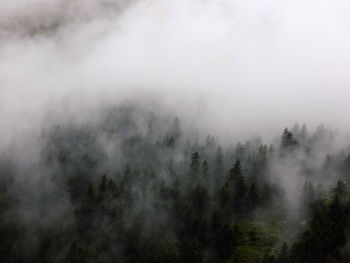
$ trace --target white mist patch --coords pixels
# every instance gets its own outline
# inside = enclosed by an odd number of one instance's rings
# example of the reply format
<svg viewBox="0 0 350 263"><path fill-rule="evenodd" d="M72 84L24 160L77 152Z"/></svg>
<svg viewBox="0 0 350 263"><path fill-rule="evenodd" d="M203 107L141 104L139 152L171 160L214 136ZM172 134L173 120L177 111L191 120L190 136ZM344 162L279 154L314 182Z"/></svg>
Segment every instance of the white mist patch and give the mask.
<svg viewBox="0 0 350 263"><path fill-rule="evenodd" d="M127 99L154 98L206 132L231 137L245 137L258 134L270 134L297 121L312 126L323 122L337 128L348 129L348 96L350 52L348 48L350 41L348 10L350 5L344 1L292 1L225 1L178 0L172 1L132 1L125 7L118 1L67 1L63 3L53 0L49 2L39 1L19 1L1 4L0 36L4 36L0 48L0 107L4 141L8 141L12 130L22 126L29 127L52 103L74 96L74 105L79 109L82 103L95 105L101 102L118 102Z"/></svg>

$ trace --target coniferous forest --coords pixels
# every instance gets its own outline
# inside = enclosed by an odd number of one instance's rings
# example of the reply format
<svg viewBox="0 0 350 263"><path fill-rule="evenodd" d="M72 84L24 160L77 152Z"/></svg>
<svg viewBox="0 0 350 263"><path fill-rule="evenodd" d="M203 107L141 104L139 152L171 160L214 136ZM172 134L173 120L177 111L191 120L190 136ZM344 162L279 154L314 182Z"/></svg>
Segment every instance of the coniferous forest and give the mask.
<svg viewBox="0 0 350 263"><path fill-rule="evenodd" d="M268 144L264 144L264 138L256 137L243 142L221 140L210 135L204 135L183 126L180 118L146 110L134 105L123 105L103 108L96 117L83 121L61 121L52 117L40 131L37 157L30 161L26 161L11 152L11 148L0 156L0 261L4 263L46 263L57 262L80 263L84 262L159 263L233 262L294 263L350 262L350 196L348 184L350 177L350 149L346 144L336 150L331 146L337 134L323 126L309 131L306 125L293 125L276 132L276 140Z"/></svg>
<svg viewBox="0 0 350 263"><path fill-rule="evenodd" d="M350 263L350 73L350 1L342 0L307 1L299 0L0 0L0 263Z"/></svg>

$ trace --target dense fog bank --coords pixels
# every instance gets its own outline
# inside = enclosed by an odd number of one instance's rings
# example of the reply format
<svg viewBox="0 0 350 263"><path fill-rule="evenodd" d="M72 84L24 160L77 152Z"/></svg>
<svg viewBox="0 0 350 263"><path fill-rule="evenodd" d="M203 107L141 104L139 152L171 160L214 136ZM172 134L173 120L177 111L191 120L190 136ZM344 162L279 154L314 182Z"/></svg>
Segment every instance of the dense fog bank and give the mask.
<svg viewBox="0 0 350 263"><path fill-rule="evenodd" d="M73 96L78 104L83 100L89 100L96 104L107 101L116 103L133 98L152 96L174 110L188 113L188 118L207 128L215 127L216 131L229 136L262 135L267 136L294 122L306 123L313 128L322 123L344 131L348 131L348 91L349 37L347 12L349 5L343 1L323 1L316 3L276 1L271 2L222 0L218 1L179 1L120 1L114 0L62 1L19 0L0 4L0 99L2 140L15 130L24 129L47 110L46 105Z"/></svg>
<svg viewBox="0 0 350 263"><path fill-rule="evenodd" d="M14 0L0 3L0 262L7 262L257 262L349 262L349 207L350 153L349 88L350 36L349 3L342 0L301 1L221 0L49 0Z"/></svg>

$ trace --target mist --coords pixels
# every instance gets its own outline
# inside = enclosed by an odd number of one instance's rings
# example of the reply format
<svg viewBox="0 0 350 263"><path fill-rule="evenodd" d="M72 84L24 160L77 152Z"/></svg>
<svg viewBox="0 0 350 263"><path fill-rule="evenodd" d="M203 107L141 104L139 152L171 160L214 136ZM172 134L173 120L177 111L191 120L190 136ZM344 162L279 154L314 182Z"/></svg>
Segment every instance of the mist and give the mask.
<svg viewBox="0 0 350 263"><path fill-rule="evenodd" d="M64 1L11 1L11 5L2 3L0 26L1 45L0 50L1 101L2 127L8 127L6 135L23 122L32 123L33 118L38 119L51 103L69 99L76 108L103 102L117 102L126 99L153 99L161 102L168 108L203 126L209 132L232 136L262 134L266 135L298 122L314 126L324 123L337 129L348 130L347 104L349 78L346 70L349 62L348 4L344 1L293 2L265 1Z"/></svg>
<svg viewBox="0 0 350 263"><path fill-rule="evenodd" d="M298 237L292 231L302 233L306 229L303 222L313 219L313 210L307 207L318 198L331 207L333 195L348 181L347 163L350 159L349 78L350 56L350 3L343 0L300 1L176 0L169 1L141 0L14 0L0 4L0 169L8 197L15 204L6 214L4 221L15 218L23 225L52 228L56 221L65 232L75 228L72 242L88 254L93 246L98 252L99 245L91 245L86 238L85 223L96 231L96 224L114 229L113 221L96 207L103 204L102 197L87 208L84 194L101 191L107 179L113 193L108 208L114 211L124 210L116 220L123 226L116 231L126 240L110 241L109 246L116 245L112 259L122 260L127 237L122 236L143 218L145 226L140 241L154 234L153 224L162 229L170 226L169 244L176 240L178 226L169 217L182 221L177 210L194 196L208 196L210 214L222 216L226 225L242 225L243 233L247 227L242 215L267 227L264 217L281 218L290 225L288 229L277 220L281 230L265 252L281 259L273 250L286 242L298 245ZM240 187L232 183L241 178L251 192L257 185L262 202L253 207L248 201L233 203L233 213L224 201L226 187L232 187L231 198ZM204 252L203 260L189 262L226 262L218 252ZM40 244L40 238L25 232L26 240L35 240L32 246L23 250L30 256ZM65 246L65 253L53 249L52 262L64 262L64 254L73 248ZM87 210L99 211L88 224L81 218ZM106 262L101 255L93 262ZM260 262L264 255L258 255L254 262ZM131 257L126 262L139 262ZM93 231L92 237L103 235ZM304 197L312 191L313 198ZM193 211L203 211L190 205ZM347 198L336 195L341 201Z"/></svg>

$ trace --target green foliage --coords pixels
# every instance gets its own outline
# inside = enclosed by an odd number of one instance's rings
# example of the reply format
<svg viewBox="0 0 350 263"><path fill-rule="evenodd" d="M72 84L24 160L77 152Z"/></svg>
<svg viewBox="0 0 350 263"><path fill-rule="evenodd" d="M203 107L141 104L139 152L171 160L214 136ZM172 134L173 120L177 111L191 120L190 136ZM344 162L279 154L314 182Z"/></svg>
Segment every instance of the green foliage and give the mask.
<svg viewBox="0 0 350 263"><path fill-rule="evenodd" d="M46 134L42 156L50 192L42 194L38 188L31 192L25 183L21 185L16 181L22 177L16 174L16 166L8 162L0 163L0 261L5 263L64 262L90 263L121 262L125 263L228 262L299 263L346 262L344 250L348 247L349 225L349 194L345 175L331 190L313 187L318 173L325 174L338 163L337 169L331 171L342 173L346 170L347 156L331 157L334 159L326 170L313 170L302 162L300 171L310 171L300 195L303 217L291 215L283 192L270 174L272 165L283 166L294 154L297 145L303 146L299 150L308 149L302 156L312 154L312 143L305 129L295 128L292 133L286 128L283 133L281 144L282 157L273 150L279 145L268 147L258 139L219 148L210 135L204 142L189 140L181 130L179 118L171 119L165 125L153 115L147 117L147 127L139 127L144 112L135 112L127 106L105 114L105 119L89 126L56 127ZM35 200L39 203L39 209L33 209ZM233 167L225 169L233 160ZM292 160L294 164L300 160ZM53 205L52 209L46 207Z"/></svg>
<svg viewBox="0 0 350 263"><path fill-rule="evenodd" d="M293 262L330 262L330 260L339 260L341 257L341 249L346 243L347 239L345 234L345 230L349 224L349 206L341 203L337 194L328 205L321 201L315 208L310 222L308 227L293 246L290 253L290 257Z"/></svg>
<svg viewBox="0 0 350 263"><path fill-rule="evenodd" d="M260 199L258 191L257 183L254 180L249 187L248 196L248 204L250 209L252 209L256 208L259 203Z"/></svg>

